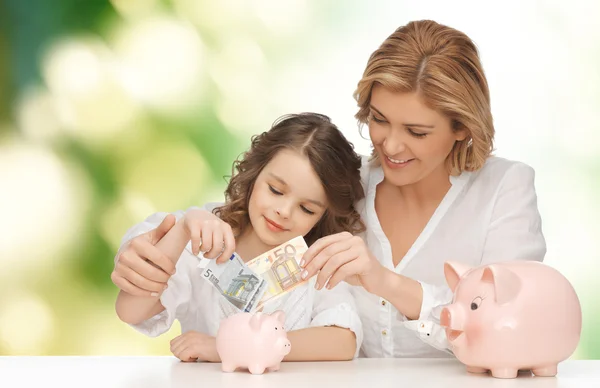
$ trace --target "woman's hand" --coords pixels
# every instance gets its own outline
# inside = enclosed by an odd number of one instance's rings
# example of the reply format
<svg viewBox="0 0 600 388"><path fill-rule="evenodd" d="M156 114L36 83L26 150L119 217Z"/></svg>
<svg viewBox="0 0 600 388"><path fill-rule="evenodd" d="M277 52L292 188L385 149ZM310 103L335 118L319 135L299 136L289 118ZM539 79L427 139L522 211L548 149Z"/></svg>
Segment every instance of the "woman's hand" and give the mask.
<svg viewBox="0 0 600 388"><path fill-rule="evenodd" d="M216 340L214 337L194 331L189 331L173 339L170 344L170 349L173 354L182 361L187 362L197 361L220 362L220 358L216 349Z"/></svg>
<svg viewBox="0 0 600 388"><path fill-rule="evenodd" d="M328 289L335 287L339 282L344 281L350 284L363 286L369 292L373 293L382 283L386 270L370 252L367 248L362 238L355 236L348 232L343 232L324 237L316 241L307 251L304 255L300 265L305 268L302 278L310 278L318 272L315 288L321 289L329 279L327 285Z"/></svg>
<svg viewBox="0 0 600 388"><path fill-rule="evenodd" d="M186 232L190 236L192 250L193 254L197 255L202 251L205 258L217 258L217 262L224 262L229 259L235 250L235 239L230 225L226 223L212 213L198 209L192 209L187 211L183 219L183 225Z"/></svg>
<svg viewBox="0 0 600 388"><path fill-rule="evenodd" d="M167 282L175 270L175 265L156 245L171 229L175 224L175 217L168 214L157 228L134 238L124 244L117 256L111 278L115 285L126 293L135 296L156 296L166 288Z"/></svg>

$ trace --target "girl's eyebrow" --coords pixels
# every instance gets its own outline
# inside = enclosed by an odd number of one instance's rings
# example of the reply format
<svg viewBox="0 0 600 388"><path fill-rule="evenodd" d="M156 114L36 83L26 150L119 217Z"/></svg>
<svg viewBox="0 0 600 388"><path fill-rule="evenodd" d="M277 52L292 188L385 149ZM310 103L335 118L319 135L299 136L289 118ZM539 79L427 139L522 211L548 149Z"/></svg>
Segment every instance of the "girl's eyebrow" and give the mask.
<svg viewBox="0 0 600 388"><path fill-rule="evenodd" d="M280 177L270 172L269 171L269 175L273 178L278 181L282 184L286 186L288 186L286 182ZM305 199L305 201L312 203L322 208L325 208L325 205L319 201L317 200L309 199Z"/></svg>

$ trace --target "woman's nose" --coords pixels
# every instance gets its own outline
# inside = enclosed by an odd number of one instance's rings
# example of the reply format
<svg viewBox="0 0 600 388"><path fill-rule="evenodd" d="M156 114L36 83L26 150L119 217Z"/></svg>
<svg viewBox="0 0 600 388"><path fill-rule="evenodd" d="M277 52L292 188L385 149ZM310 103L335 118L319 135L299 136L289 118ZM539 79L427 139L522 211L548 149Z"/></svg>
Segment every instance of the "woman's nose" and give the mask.
<svg viewBox="0 0 600 388"><path fill-rule="evenodd" d="M393 156L397 155L401 153L406 149L406 145L402 138L398 135L394 135L390 133L384 140L382 144L384 152L389 156Z"/></svg>

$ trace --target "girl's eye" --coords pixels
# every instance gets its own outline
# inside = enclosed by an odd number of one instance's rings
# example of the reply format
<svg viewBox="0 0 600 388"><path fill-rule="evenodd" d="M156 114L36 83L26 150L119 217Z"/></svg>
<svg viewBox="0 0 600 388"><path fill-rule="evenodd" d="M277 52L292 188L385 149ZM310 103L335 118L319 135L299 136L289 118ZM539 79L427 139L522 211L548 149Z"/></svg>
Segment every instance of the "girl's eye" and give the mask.
<svg viewBox="0 0 600 388"><path fill-rule="evenodd" d="M422 138L426 136L428 134L426 133L418 133L413 131L412 129L408 128L409 133L413 136L417 138Z"/></svg>
<svg viewBox="0 0 600 388"><path fill-rule="evenodd" d="M271 192L276 195L283 195L282 193L278 191L270 185L268 185Z"/></svg>
<svg viewBox="0 0 600 388"><path fill-rule="evenodd" d="M300 206L303 211L308 214L311 215L315 214L315 213L309 210L305 207L301 205L302 206Z"/></svg>

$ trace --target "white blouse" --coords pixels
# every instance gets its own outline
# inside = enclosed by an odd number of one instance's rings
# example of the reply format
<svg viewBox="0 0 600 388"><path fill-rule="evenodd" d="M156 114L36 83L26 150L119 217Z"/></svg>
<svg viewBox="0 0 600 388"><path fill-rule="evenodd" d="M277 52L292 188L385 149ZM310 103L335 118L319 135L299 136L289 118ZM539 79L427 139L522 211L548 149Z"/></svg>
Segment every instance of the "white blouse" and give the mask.
<svg viewBox="0 0 600 388"><path fill-rule="evenodd" d="M202 270L210 261L202 256L195 256L191 251L191 246L189 242L176 265L176 273L168 280L168 287L159 298L165 310L141 323L131 326L143 334L154 337L164 333L169 330L175 319L180 321L182 332L195 331L215 336L221 320L237 312L233 305L226 301L212 285L201 277ZM303 285L297 287L286 295L265 304L263 311L269 313L279 309L286 313L285 329L290 331L308 327L327 326L333 325L350 329L356 334L356 349L355 357L358 356L362 342L362 326L354 300L349 290L350 286L345 283L343 287L336 287L332 290L323 289L318 291L314 289L315 276ZM145 221L130 228L122 239L121 246L133 238L157 227L168 213L163 212L150 215ZM204 210L210 211L221 204L211 203L204 206ZM184 210L173 213L178 220L184 215Z"/></svg>
<svg viewBox="0 0 600 388"><path fill-rule="evenodd" d="M394 268L390 243L382 230L375 208L376 187L384 178L382 167L370 165L365 156L361 173L366 196L357 206L368 228L362 235L369 249L386 268L420 282L423 289L423 300L419 320L409 320L387 301L367 292L362 287L351 287L362 320L364 337L360 356L371 357L452 357L445 333L439 322L440 310L451 301L453 295L446 283L443 271L444 261L455 261L474 266L509 260L530 260L543 261L546 249L534 185L534 170L525 164L491 156L482 169L476 172L466 172L456 177L451 177L451 187L420 235L398 265Z"/></svg>

